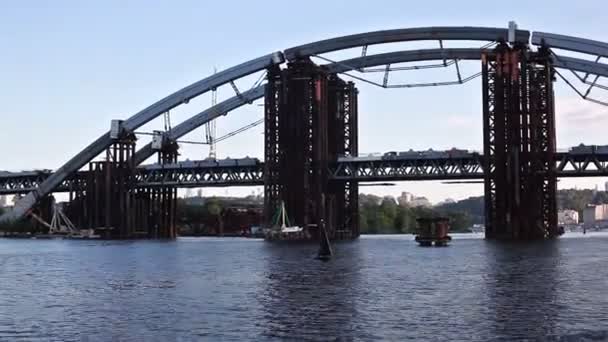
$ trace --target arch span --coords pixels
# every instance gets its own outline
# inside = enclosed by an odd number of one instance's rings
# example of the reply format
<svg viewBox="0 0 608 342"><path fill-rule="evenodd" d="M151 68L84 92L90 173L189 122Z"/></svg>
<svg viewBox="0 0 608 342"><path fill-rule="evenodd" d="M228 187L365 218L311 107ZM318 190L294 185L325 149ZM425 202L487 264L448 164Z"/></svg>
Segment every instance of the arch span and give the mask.
<svg viewBox="0 0 608 342"><path fill-rule="evenodd" d="M488 53L492 51L476 48L462 48L458 49L433 49L400 51L359 57L323 65L332 73L343 73L359 69L382 65L409 62L450 59L467 60L480 60L483 53ZM261 85L241 94L241 96L235 96L224 101L195 115L172 129L169 133L169 139L177 140L208 122L248 103L263 98L265 85ZM554 56L554 63L556 67L608 77L608 65L601 64L575 58L560 56ZM140 164L154 154L151 143L141 148L133 157L136 165Z"/></svg>
<svg viewBox="0 0 608 342"><path fill-rule="evenodd" d="M507 29L486 27L424 27L422 28L413 28L378 31L338 37L298 46L285 50L284 54L287 60L291 60L297 58L352 48L373 45L391 43L412 41L435 40L489 41L487 42L500 41L508 41L508 36L509 32ZM524 44L528 44L530 35L529 31L521 30L516 30L515 41Z"/></svg>
<svg viewBox="0 0 608 342"><path fill-rule="evenodd" d="M272 66L281 64L287 59L292 59L352 48L380 44L411 41L434 40L488 41L495 42L508 40L509 30L501 28L473 27L426 27L378 31L351 35L324 40L287 49L285 53L277 52L244 63L216 74L193 84L155 103L126 120L122 126L127 130L134 130L169 110L214 88ZM100 137L61 167L46 180L35 191L31 192L17 203L14 210L0 217L0 221L22 217L33 207L39 198L48 194L67 177L78 170L112 144L109 132ZM400 62L440 59L478 59L481 54L480 49L434 49L428 50L407 51L365 56L329 65L328 68L334 72L344 72L356 67L360 68ZM608 44L580 38L535 32L532 38L532 44L602 56L608 55ZM237 108L247 102L243 97L233 97L217 106L200 113L179 127L171 137L183 135L224 112ZM553 60L556 67L586 72L608 77L608 65L556 55ZM516 30L514 41L526 45L530 44L530 31ZM263 86L246 93L253 100L263 96ZM140 160L152 150L146 146L135 156Z"/></svg>

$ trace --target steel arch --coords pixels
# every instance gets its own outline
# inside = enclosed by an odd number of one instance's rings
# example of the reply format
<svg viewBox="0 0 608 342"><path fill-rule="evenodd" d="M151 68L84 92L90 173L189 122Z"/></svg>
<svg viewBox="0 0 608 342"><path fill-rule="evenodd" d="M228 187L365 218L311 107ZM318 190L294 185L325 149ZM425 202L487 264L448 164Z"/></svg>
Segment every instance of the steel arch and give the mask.
<svg viewBox="0 0 608 342"><path fill-rule="evenodd" d="M378 31L345 36L320 41L308 44L298 46L285 50L284 54L287 60L291 60L299 57L303 57L335 51L356 47L389 43L400 42L430 40L452 40L475 41L508 41L508 29L483 27L423 27L421 28L412 28ZM521 30L517 30L515 37L516 42L528 44L530 35L529 31Z"/></svg>
<svg viewBox="0 0 608 342"><path fill-rule="evenodd" d="M167 139L176 140L189 133L195 129L216 118L225 115L229 112L264 96L264 86L262 85L242 93L240 96L235 96L195 115L172 129L168 134ZM152 144L149 143L136 152L133 158L135 165L138 165L153 155L155 152L152 148Z"/></svg>
<svg viewBox="0 0 608 342"><path fill-rule="evenodd" d="M533 45L542 46L546 47L571 51L599 56L608 57L608 43L570 36L550 33L538 32L533 32L531 41Z"/></svg>
<svg viewBox="0 0 608 342"><path fill-rule="evenodd" d="M500 28L472 27L424 27L370 32L328 39L287 49L284 54L277 52L244 63L197 82L155 103L126 120L123 127L127 130L134 130L167 111L209 90L274 65L282 64L286 59L291 59L351 48L387 43L426 40L507 41L509 30ZM102 152L113 143L108 132L100 137L61 167L37 188L18 202L12 211L0 217L0 221L22 217L36 202L39 198L49 193L64 180ZM608 44L596 41L573 37L539 32L534 32L532 39L533 44L551 48L562 49L596 55L600 57L608 55ZM592 73L603 76L608 76L608 65L568 57L556 56L554 60L555 67ZM421 60L420 58L407 60L397 58L399 53L386 54L360 57L360 59L353 59L343 62L352 64L359 63L360 67L386 64L382 59L404 62ZM184 126L182 132L190 131L213 117L212 108L188 120L189 124ZM527 45L530 41L530 31L516 30L515 41ZM247 102L238 97L229 99L216 107L226 104L226 108L234 109ZM439 49L440 55L436 59L443 59L447 49ZM463 54L473 54L475 49L464 49ZM140 157L150 152L146 148L140 151ZM349 70L334 64L334 70ZM473 59L462 55L459 59ZM410 58L414 58L410 51ZM251 94L261 97L259 94Z"/></svg>
<svg viewBox="0 0 608 342"><path fill-rule="evenodd" d="M479 60L484 52L488 53L492 51L476 48L460 48L456 49L435 49L400 51L359 57L324 65L332 73L342 73L363 68L381 65L428 60L456 59L463 60ZM169 139L176 140L208 122L248 103L264 97L264 84L241 94L241 96L235 96L190 118L174 128L169 134ZM560 56L554 56L554 67L563 68L608 77L608 65L570 57ZM133 158L135 164L139 164L154 154L150 143L138 151Z"/></svg>

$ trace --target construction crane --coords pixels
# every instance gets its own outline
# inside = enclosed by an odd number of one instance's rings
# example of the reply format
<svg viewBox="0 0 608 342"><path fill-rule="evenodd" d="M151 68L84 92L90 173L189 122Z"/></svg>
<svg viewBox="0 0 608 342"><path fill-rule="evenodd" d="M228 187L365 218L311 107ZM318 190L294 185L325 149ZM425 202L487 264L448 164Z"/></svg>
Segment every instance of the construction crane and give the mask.
<svg viewBox="0 0 608 342"><path fill-rule="evenodd" d="M206 142L209 146L209 154L208 158L213 159L217 159L216 148L216 120L211 120L205 124L205 128L206 138ZM211 94L212 98L211 100L213 108L217 105L217 89L213 88ZM217 73L217 69L214 67L214 74Z"/></svg>

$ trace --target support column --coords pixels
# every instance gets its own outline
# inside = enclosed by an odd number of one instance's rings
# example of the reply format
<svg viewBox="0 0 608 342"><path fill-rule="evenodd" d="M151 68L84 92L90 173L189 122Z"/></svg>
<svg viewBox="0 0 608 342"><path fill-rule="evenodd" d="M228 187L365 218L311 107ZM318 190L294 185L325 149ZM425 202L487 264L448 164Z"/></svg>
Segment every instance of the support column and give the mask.
<svg viewBox="0 0 608 342"><path fill-rule="evenodd" d="M555 150L555 136L552 75L552 68L549 56L546 52L537 53L529 52L525 46L512 47L501 43L494 52L483 55L482 63L484 118L485 194L486 238L523 240L540 239L555 236L553 232L557 232L556 191L556 176L551 158Z"/></svg>
<svg viewBox="0 0 608 342"><path fill-rule="evenodd" d="M358 187L356 182L329 182L328 164L335 162L340 155L357 155L357 90L352 82L348 84L305 58L289 63L288 68L281 71L278 67L269 71L266 91L265 136L265 225L272 226L276 221L276 214L281 202L285 203L288 216L292 224L306 227L318 225L324 219L326 230L332 239L347 239L359 236L358 221Z"/></svg>
<svg viewBox="0 0 608 342"><path fill-rule="evenodd" d="M328 96L329 102L329 121L328 126L329 148L329 160L335 162L340 156L356 156L358 152L357 129L357 101L358 91L353 82L345 82L336 75L330 75ZM358 185L356 181L330 181L329 186L329 201L327 204L330 220L336 228L335 231L328 231L330 238L335 239L351 239L359 236L358 215Z"/></svg>
<svg viewBox="0 0 608 342"><path fill-rule="evenodd" d="M157 223L159 226L160 238L167 239L175 239L177 235L176 227L175 223L176 219L177 195L177 189L173 187L164 187L159 190L160 194L159 199L160 202L158 208L160 208L159 219ZM173 141L167 141L158 155L158 164L169 164L176 163L178 159L178 151L179 147L177 143Z"/></svg>
<svg viewBox="0 0 608 342"><path fill-rule="evenodd" d="M106 151L106 160L99 162L90 162L86 188L86 199L79 199L86 203L88 228L99 229L104 238L110 238L127 239L135 237L132 217L134 200L132 189L134 167L131 161L131 157L135 151L136 136L130 133L124 133Z"/></svg>
<svg viewBox="0 0 608 342"><path fill-rule="evenodd" d="M288 68L282 71L275 69L269 71L269 81L266 91L265 150L265 213L266 225L272 225L281 201L285 203L286 210L291 223L305 227L319 225L321 220L327 221L327 212L325 204L328 182L328 158L327 75L325 71L306 58L289 63Z"/></svg>

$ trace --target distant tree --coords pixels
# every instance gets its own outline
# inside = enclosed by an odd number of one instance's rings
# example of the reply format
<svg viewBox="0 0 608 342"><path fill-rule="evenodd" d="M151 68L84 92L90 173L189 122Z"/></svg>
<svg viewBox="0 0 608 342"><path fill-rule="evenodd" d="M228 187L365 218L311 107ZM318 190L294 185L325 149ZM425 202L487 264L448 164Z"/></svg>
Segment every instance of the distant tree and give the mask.
<svg viewBox="0 0 608 342"><path fill-rule="evenodd" d="M408 217L408 209L400 206L398 206L394 222L395 229L400 233L407 233Z"/></svg>
<svg viewBox="0 0 608 342"><path fill-rule="evenodd" d="M385 197L382 201L380 206L380 210L383 214L386 220L391 221L393 224L397 214L397 210L398 206L394 199L393 198Z"/></svg>

